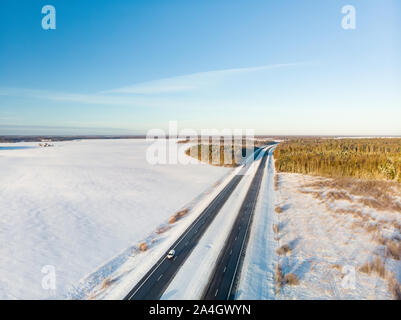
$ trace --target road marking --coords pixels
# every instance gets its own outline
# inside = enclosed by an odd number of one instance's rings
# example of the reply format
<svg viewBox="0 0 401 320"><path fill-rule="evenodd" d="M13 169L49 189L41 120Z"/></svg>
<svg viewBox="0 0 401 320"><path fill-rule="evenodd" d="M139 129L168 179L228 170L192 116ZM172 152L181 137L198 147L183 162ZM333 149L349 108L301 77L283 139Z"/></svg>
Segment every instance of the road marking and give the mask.
<svg viewBox="0 0 401 320"><path fill-rule="evenodd" d="M235 240L237 240L238 236L237 237L236 235Z"/></svg>
<svg viewBox="0 0 401 320"><path fill-rule="evenodd" d="M176 255L173 260L174 262L177 258L177 257Z"/></svg>
<svg viewBox="0 0 401 320"><path fill-rule="evenodd" d="M217 295L219 290L217 289L215 293L215 298Z"/></svg>
<svg viewBox="0 0 401 320"><path fill-rule="evenodd" d="M229 299L236 276L239 263L240 259L240 255L235 268L234 273L226 299ZM240 251L240 254L242 253L244 246L246 237L249 231L249 230L251 219L248 219L248 224L247 224ZM267 156L267 158L265 162L264 167L268 166L268 162L270 157L270 152L272 148L267 148L264 152ZM255 201L252 205L251 212L252 213L254 214L255 207L258 200L258 196L260 191L260 185L259 186L259 187L257 195ZM260 184L263 182L263 178L265 174L264 168L263 167L261 180ZM257 167L255 175L256 174L261 166L261 163L258 168ZM265 155L264 154L261 158L262 161Z"/></svg>
<svg viewBox="0 0 401 320"><path fill-rule="evenodd" d="M232 249L230 252L230 255L232 255Z"/></svg>
<svg viewBox="0 0 401 320"><path fill-rule="evenodd" d="M227 268L225 266L223 272L224 273L225 273Z"/></svg>
<svg viewBox="0 0 401 320"><path fill-rule="evenodd" d="M174 246L174 249L182 242L189 233L196 225L202 221L202 225L206 224L206 220L213 216L211 209L215 203L218 203L225 195L230 187L231 186L235 183L234 179L235 177L234 176L223 188L212 200L209 204L195 220L185 232L181 236L177 241ZM221 211L220 210L216 213L216 214Z"/></svg>
<svg viewBox="0 0 401 320"><path fill-rule="evenodd" d="M163 274L161 274L157 280L158 282L163 276Z"/></svg>
<svg viewBox="0 0 401 320"><path fill-rule="evenodd" d="M129 301L140 289L144 284L153 274L160 266L166 259L166 257L165 256L155 268L148 276L140 285L128 298Z"/></svg>

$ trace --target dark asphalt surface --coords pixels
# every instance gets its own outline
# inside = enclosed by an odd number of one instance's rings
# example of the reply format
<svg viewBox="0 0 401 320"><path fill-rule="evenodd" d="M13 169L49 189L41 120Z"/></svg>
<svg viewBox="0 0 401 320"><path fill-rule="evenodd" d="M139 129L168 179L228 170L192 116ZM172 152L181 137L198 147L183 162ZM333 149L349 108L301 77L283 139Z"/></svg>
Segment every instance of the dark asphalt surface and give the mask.
<svg viewBox="0 0 401 320"><path fill-rule="evenodd" d="M164 255L135 286L123 300L155 300L159 299L181 266L185 261L195 247L206 230L244 176L244 172L239 173L241 174L236 175L206 208L199 216L167 251L174 249L176 253L175 257L169 261ZM255 159L262 150L262 149L255 151Z"/></svg>
<svg viewBox="0 0 401 320"><path fill-rule="evenodd" d="M231 232L227 240L224 248L221 252L211 278L203 296L203 300L225 300L234 299L235 291L238 278L241 269L241 265L245 252L249 236L250 227L252 223L253 215L257 201L265 167L269 152L267 150L262 156L262 160L252 181Z"/></svg>

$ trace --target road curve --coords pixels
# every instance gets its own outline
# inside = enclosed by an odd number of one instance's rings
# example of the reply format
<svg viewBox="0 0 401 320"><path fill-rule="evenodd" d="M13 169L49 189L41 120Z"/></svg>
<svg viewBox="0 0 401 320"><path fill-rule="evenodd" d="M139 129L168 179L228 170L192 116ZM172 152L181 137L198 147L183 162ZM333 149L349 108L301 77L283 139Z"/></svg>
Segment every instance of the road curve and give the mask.
<svg viewBox="0 0 401 320"><path fill-rule="evenodd" d="M156 263L134 287L123 300L156 300L160 298L180 267L185 261L195 247L206 230L244 176L244 170L248 169L246 165L239 174L235 175L232 179L223 189L204 210L199 216L177 240L169 249L168 251L175 249L176 255L173 259L169 260L164 256ZM262 150L261 148L254 153L255 159Z"/></svg>
<svg viewBox="0 0 401 320"><path fill-rule="evenodd" d="M249 230L252 222L253 216L259 193L264 171L266 166L266 162L270 148L262 155L261 162L253 179L232 229L232 230L218 259L208 285L205 290L202 299L207 300L225 300L234 299L236 283L240 272L242 260L245 254L245 251L249 236Z"/></svg>

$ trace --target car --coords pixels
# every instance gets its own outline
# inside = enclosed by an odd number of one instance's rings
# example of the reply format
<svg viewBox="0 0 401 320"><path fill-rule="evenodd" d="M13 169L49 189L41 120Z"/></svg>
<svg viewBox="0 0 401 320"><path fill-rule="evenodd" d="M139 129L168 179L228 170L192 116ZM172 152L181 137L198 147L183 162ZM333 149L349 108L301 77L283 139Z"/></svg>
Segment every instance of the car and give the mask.
<svg viewBox="0 0 401 320"><path fill-rule="evenodd" d="M173 258L175 255L175 250L170 250L167 255L167 259L169 259L169 260Z"/></svg>

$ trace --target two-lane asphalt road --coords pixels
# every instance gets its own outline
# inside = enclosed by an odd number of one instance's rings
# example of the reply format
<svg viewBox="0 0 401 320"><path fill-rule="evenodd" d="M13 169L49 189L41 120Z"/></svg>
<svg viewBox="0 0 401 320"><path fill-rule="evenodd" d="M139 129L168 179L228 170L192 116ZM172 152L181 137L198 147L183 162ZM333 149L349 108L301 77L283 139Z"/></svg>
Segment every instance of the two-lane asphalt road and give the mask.
<svg viewBox="0 0 401 320"><path fill-rule="evenodd" d="M234 299L236 283L241 269L241 264L245 251L249 236L249 231L252 221L253 215L257 201L269 150L263 154L261 162L253 179L244 201L240 209L239 213L224 247L220 254L208 285L204 292L203 300L223 300Z"/></svg>
<svg viewBox="0 0 401 320"><path fill-rule="evenodd" d="M135 286L123 300L156 300L160 298L180 267L185 261L193 250L208 227L214 219L243 177L245 172L248 168L246 165L237 176L236 174L233 178L190 226L168 250L174 249L176 253L175 257L169 261L164 255ZM255 151L255 159L262 150L262 149Z"/></svg>

